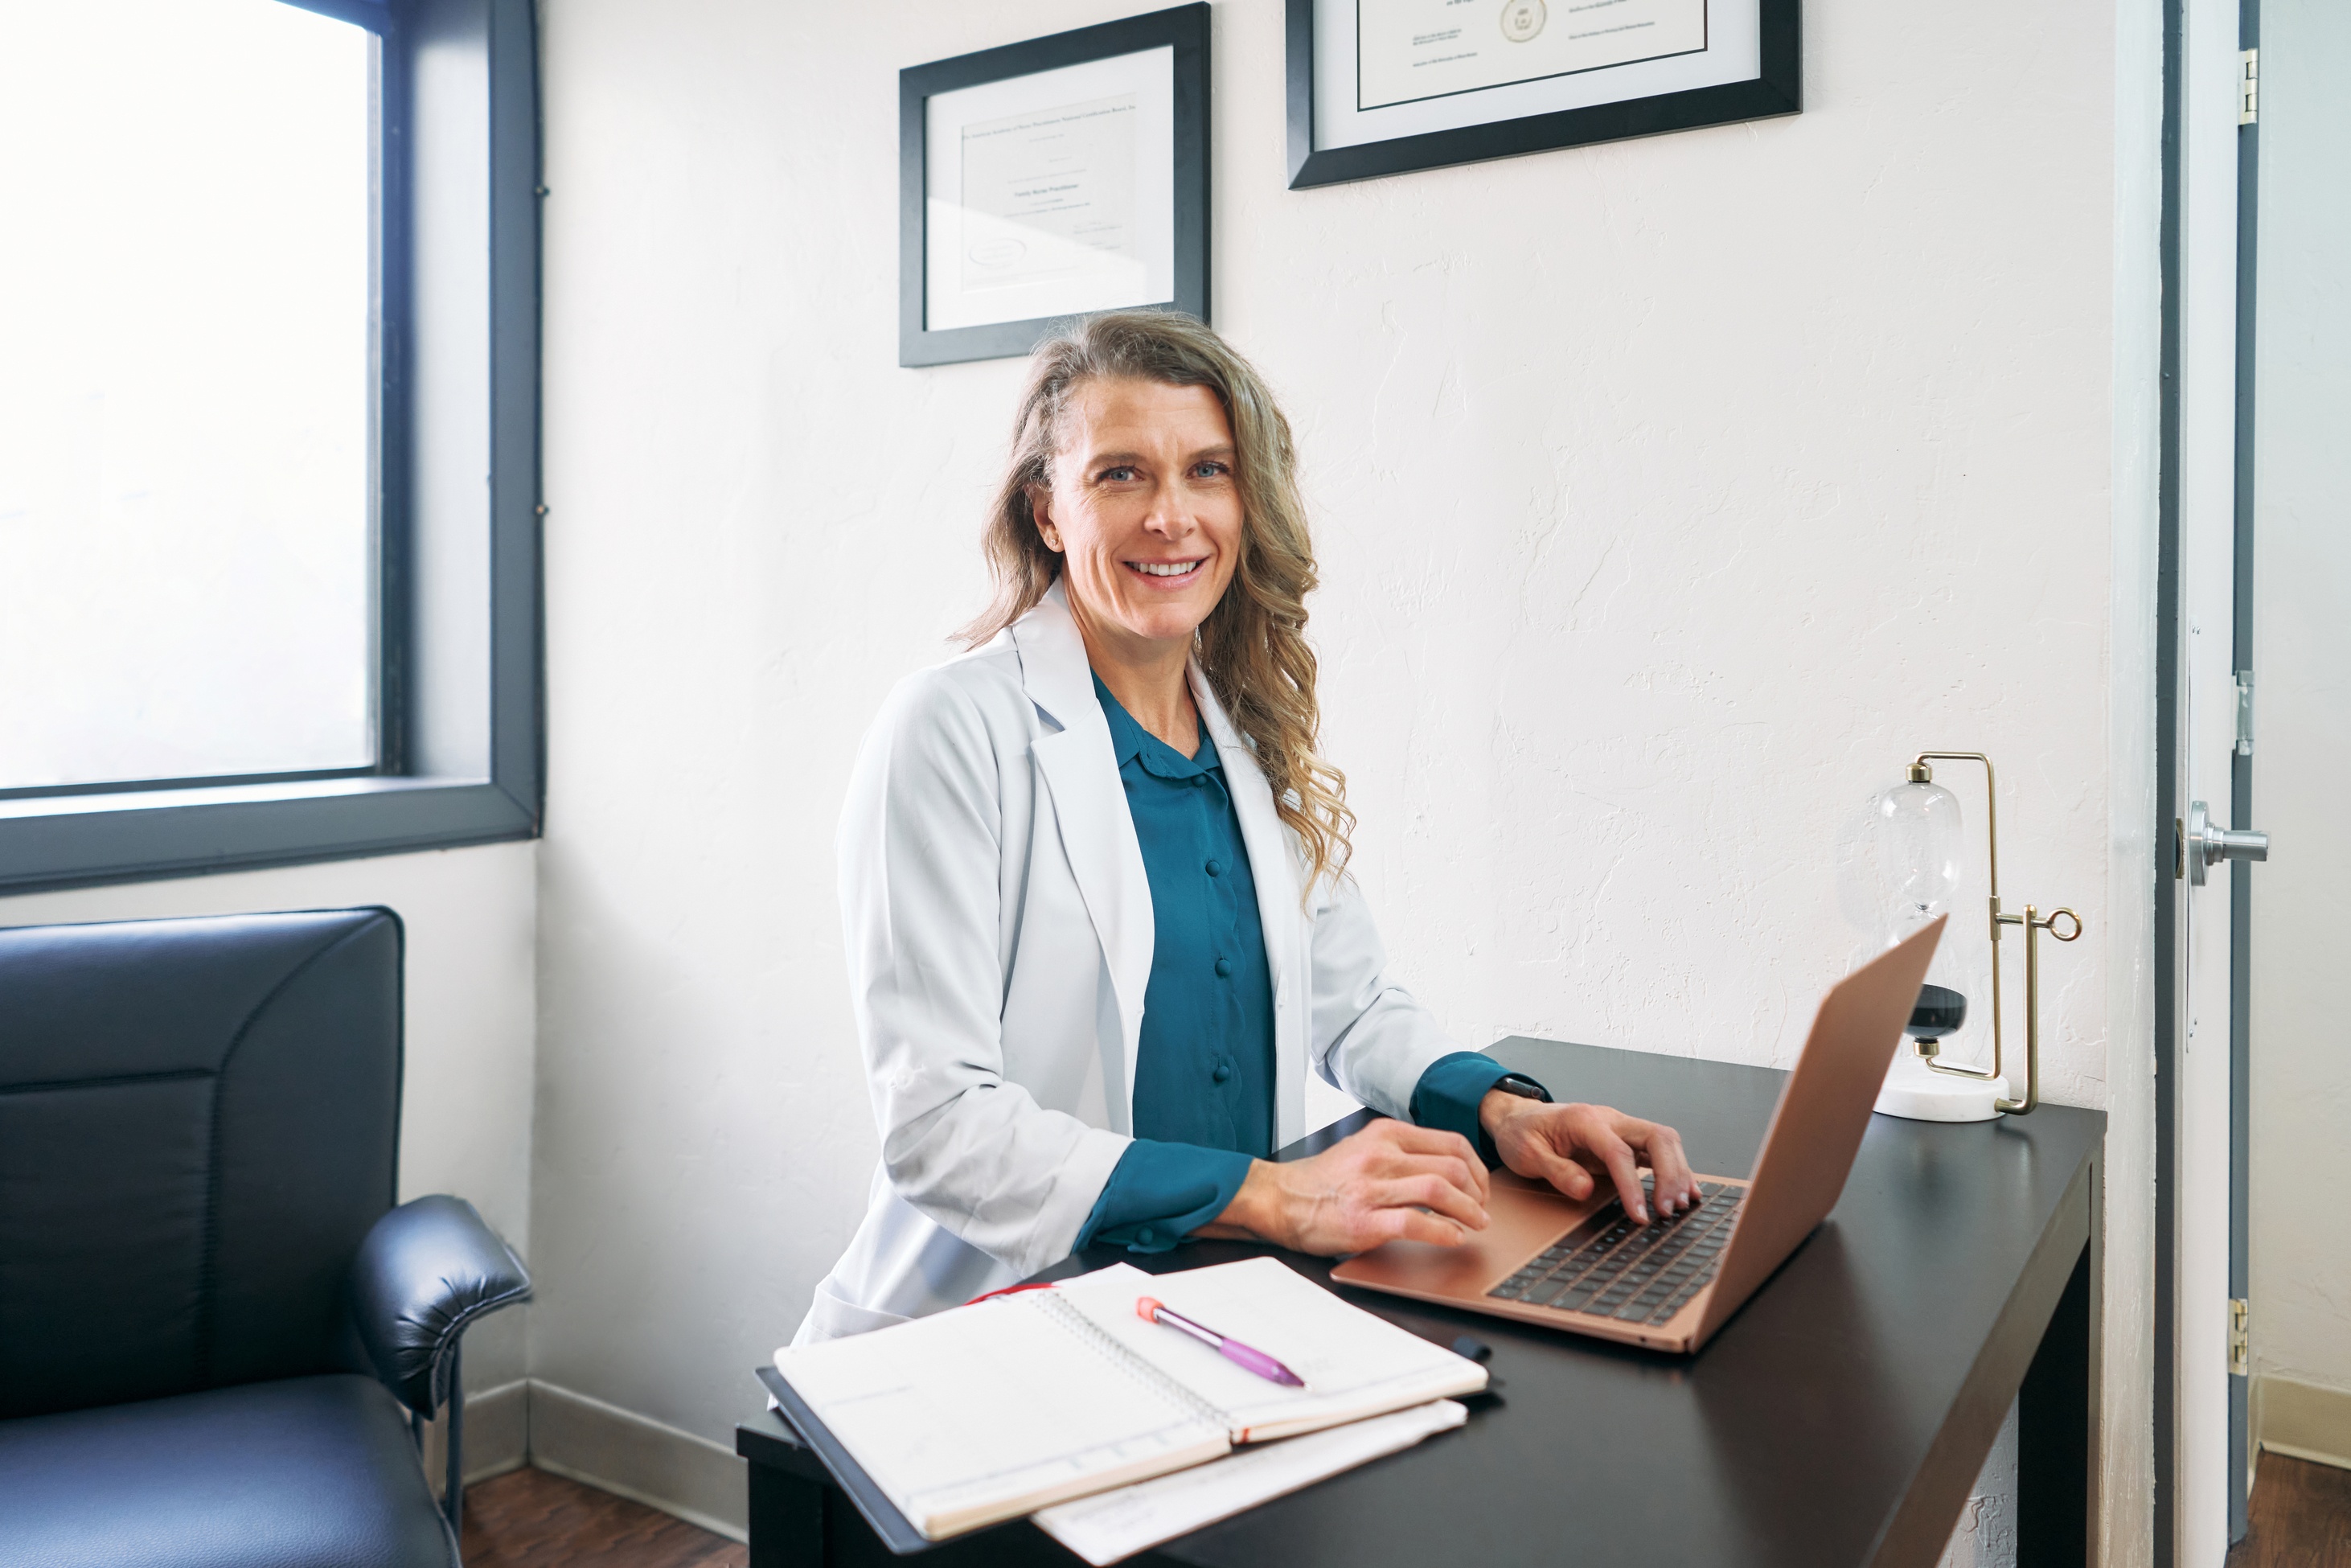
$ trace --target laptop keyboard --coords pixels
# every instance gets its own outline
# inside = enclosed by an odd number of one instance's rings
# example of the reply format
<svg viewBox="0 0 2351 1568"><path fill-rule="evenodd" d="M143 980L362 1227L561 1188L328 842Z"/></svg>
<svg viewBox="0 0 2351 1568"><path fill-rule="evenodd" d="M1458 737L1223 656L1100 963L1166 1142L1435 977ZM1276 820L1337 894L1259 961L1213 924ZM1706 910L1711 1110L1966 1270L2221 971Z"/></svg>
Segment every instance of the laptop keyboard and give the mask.
<svg viewBox="0 0 2351 1568"><path fill-rule="evenodd" d="M1661 1323L1670 1318L1712 1278L1743 1199L1744 1189L1716 1182L1700 1182L1702 1201L1677 1216L1644 1226L1633 1224L1617 1199L1609 1202L1487 1294L1491 1298L1606 1317L1635 1323Z"/></svg>

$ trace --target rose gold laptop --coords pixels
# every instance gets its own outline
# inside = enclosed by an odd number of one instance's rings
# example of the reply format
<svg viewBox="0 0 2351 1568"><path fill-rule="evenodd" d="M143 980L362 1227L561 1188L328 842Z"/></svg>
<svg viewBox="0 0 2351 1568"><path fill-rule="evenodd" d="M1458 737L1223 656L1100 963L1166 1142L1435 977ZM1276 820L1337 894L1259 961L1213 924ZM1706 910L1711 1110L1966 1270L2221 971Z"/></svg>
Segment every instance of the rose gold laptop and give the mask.
<svg viewBox="0 0 2351 1568"><path fill-rule="evenodd" d="M1841 1192L1944 925L1940 918L1833 986L1823 999L1798 1063L1783 1088L1750 1180L1700 1176L1702 1202L1671 1220L1635 1227L1604 1182L1592 1198L1573 1202L1547 1186L1500 1172L1493 1176L1489 1228L1456 1248L1395 1240L1336 1267L1332 1281L1625 1343L1684 1354L1697 1351L1830 1213Z"/></svg>

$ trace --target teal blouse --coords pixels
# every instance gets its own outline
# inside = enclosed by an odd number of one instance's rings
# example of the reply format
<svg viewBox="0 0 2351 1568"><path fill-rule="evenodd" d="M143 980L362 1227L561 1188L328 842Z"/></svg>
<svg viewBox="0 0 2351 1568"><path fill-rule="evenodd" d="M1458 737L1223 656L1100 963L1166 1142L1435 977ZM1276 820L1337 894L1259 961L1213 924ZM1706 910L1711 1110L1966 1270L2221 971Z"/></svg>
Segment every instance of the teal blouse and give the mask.
<svg viewBox="0 0 2351 1568"><path fill-rule="evenodd" d="M1251 868L1219 757L1202 725L1192 757L1186 756L1141 727L1097 677L1094 687L1108 723L1149 883L1155 917L1154 959L1147 982L1133 1098L1134 1136L1080 1234L1078 1246L1106 1242L1141 1252L1165 1251L1225 1210L1239 1189L1252 1160L1272 1154L1275 1072L1272 988ZM1459 1133L1497 1164L1478 1120L1478 1104L1508 1071L1481 1053L1456 1051L1424 1071L1407 1108L1414 1123Z"/></svg>

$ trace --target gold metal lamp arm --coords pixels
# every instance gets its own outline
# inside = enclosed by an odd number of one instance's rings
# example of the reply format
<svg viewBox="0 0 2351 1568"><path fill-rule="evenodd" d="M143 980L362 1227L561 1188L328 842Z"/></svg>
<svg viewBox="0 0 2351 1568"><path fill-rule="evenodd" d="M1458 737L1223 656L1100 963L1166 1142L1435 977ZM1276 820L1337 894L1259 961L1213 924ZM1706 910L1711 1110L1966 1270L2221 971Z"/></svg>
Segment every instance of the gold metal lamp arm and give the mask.
<svg viewBox="0 0 2351 1568"><path fill-rule="evenodd" d="M1995 1111L2016 1115L2028 1114L2038 1106L2040 967L2037 939L2046 930L2057 941L2071 943L2081 936L2084 925L2074 910L2061 907L2043 919L2031 904L2022 915L2003 914L1998 883L1996 779L1991 758L1980 752L1923 751L1916 756L1907 771L1910 782L1932 782L1931 760L1973 761L1980 764L1986 772L1986 813L1990 890L1988 909L1991 957L1991 1009L1993 1061L1990 1071L1944 1063L1928 1056L1921 1056L1931 1071L1986 1081L2004 1077L2001 977L2001 947L2004 926L2020 925L2025 927L2026 1001L2024 1093L2021 1100L1994 1099ZM2071 933L2058 931L2056 922L2062 918L2072 923Z"/></svg>
<svg viewBox="0 0 2351 1568"><path fill-rule="evenodd" d="M2026 1048L2027 1061L2025 1094L2021 1101L1994 1100L1996 1111L2019 1115L2030 1113L2038 1104L2040 967L2037 941L2045 929L2058 941L2070 943L2079 937L2084 927L2078 915L2069 908L2061 907L2043 919L2033 905L2028 904L2022 916L2004 916L2004 923L2024 925L2026 936ZM2055 924L2061 916L2073 922L2070 934L2058 932Z"/></svg>

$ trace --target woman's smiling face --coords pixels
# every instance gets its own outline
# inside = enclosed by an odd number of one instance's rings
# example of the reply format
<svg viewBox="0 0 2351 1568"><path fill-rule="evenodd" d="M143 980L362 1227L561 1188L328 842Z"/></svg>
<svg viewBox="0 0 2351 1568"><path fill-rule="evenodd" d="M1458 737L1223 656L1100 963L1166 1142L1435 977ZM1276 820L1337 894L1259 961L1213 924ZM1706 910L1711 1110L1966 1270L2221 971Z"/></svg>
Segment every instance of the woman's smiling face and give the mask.
<svg viewBox="0 0 2351 1568"><path fill-rule="evenodd" d="M1031 507L1045 542L1064 556L1063 580L1071 608L1089 641L1112 643L1129 658L1145 657L1176 642L1188 651L1193 633L1224 595L1238 561L1244 519L1231 432L1220 401L1207 388L1123 379L1088 381L1072 389L1062 412L1061 445L1052 462L1050 488L1032 492Z"/></svg>

